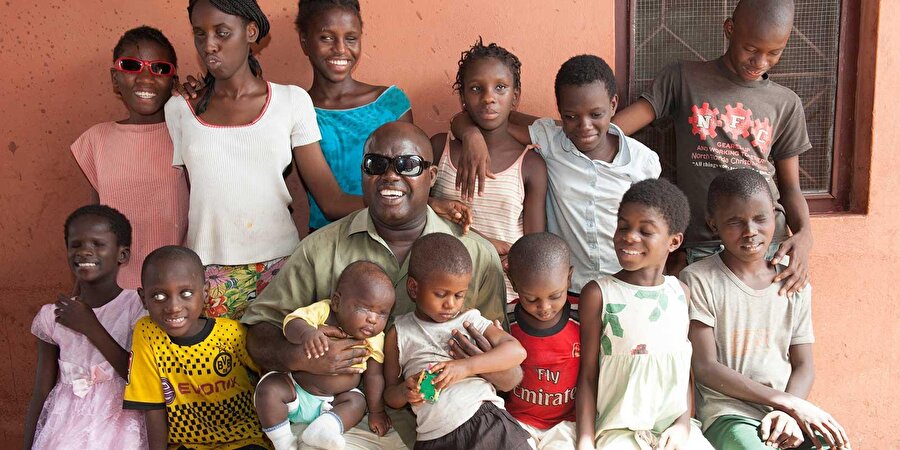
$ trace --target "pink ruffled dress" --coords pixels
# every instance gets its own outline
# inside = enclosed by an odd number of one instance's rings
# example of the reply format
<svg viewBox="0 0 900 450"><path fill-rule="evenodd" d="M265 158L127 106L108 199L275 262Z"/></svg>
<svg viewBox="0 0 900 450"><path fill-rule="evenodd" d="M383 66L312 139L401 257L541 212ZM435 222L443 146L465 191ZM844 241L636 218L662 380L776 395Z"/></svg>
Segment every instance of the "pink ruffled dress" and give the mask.
<svg viewBox="0 0 900 450"><path fill-rule="evenodd" d="M31 331L36 337L60 348L59 370L57 382L45 401L37 426L32 449L144 449L148 447L143 415L138 411L122 410L125 382L93 344L83 335L55 322L54 304L43 305L33 322ZM123 348L130 349L133 324L146 313L135 290L123 290L121 294L105 305L93 310L101 324Z"/></svg>

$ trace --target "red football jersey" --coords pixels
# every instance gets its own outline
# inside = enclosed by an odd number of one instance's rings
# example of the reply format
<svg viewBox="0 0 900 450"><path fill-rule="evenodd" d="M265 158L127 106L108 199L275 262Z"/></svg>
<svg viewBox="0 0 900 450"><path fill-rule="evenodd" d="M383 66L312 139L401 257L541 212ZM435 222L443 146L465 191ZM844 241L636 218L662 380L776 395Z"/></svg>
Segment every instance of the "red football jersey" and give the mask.
<svg viewBox="0 0 900 450"><path fill-rule="evenodd" d="M522 364L523 374L522 382L509 394L505 407L513 417L522 422L541 429L547 429L562 421L575 421L575 393L580 361L580 325L570 306L567 302L559 321L555 326L545 330L534 329L519 319L522 315L527 314L518 304L514 312L516 320L510 327L510 334L518 340L529 354Z"/></svg>

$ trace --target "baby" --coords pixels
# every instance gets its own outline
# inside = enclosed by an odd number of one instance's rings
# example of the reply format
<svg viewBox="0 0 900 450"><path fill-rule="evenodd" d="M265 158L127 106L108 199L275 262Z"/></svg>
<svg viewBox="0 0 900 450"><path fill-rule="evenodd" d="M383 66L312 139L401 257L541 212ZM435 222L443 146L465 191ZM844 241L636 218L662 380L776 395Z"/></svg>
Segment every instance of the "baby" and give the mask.
<svg viewBox="0 0 900 450"><path fill-rule="evenodd" d="M370 430L383 436L391 426L382 401L384 382L382 372L384 337L383 331L395 300L395 293L392 281L377 264L367 261L358 261L347 266L340 276L331 299L327 299L296 310L284 319L284 335L289 342L303 346L309 358L323 357L328 349L330 338L349 338L361 340L359 347L369 350L368 358L356 366L361 369L365 393L358 390L361 374L340 374L318 375L301 371L289 373L270 372L260 380L254 401L264 431L277 450L297 448L297 441L291 431L290 423L304 423L309 425L302 434L302 441L311 446L332 449L342 449L346 445L342 434L361 420L368 409Z"/></svg>

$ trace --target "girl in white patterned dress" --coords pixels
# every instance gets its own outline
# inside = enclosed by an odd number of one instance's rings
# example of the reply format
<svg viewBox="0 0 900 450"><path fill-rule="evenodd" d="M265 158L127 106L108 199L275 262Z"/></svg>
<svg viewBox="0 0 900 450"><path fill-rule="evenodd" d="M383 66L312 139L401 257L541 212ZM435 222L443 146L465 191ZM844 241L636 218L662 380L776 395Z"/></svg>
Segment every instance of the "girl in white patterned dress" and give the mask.
<svg viewBox="0 0 900 450"><path fill-rule="evenodd" d="M622 271L587 284L582 291L580 302L581 327L581 365L576 397L576 415L578 448L643 450L662 449L712 449L690 417L690 365L692 349L687 337L689 321L687 291L676 277L663 276L668 255L680 246L689 217L689 208L685 195L668 181L652 179L634 184L625 194L619 208L617 225L613 242Z"/></svg>

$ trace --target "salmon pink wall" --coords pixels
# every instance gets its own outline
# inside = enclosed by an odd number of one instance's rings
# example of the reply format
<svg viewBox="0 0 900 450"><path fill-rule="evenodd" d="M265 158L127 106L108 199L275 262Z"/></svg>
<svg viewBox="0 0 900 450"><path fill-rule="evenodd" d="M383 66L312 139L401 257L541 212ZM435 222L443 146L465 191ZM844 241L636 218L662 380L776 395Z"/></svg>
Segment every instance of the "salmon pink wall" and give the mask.
<svg viewBox="0 0 900 450"><path fill-rule="evenodd" d="M95 123L123 118L124 110L112 93L108 75L112 46L124 30L145 23L162 29L179 51L182 73L196 73L198 67L185 10L187 0L148 1L86 0L80 2L5 0L0 3L0 19L9 32L0 37L2 134L0 145L0 286L5 298L0 304L4 325L0 330L0 415L6 418L0 425L1 447L15 447L20 440L22 419L31 390L34 365L34 339L29 332L31 320L40 305L71 288L71 278L65 264L61 229L65 216L88 199L88 187L67 148L80 133ZM896 325L900 301L891 284L900 247L897 222L900 161L895 149L900 146L900 130L893 125L893 88L899 82L900 30L888 25L900 21L900 10L885 7L878 18L876 1L870 1L863 29L872 36L866 46L872 51L860 76L873 81L874 107L862 107L859 118L872 132L869 214L813 219L816 243L812 263L818 378L812 396L847 426L858 448L899 448L897 434L900 369L900 329ZM523 61L523 95L521 108L534 114L555 115L552 83L558 66L571 55L590 52L614 62L614 0L539 1L535 0L363 0L364 52L356 77L370 83L397 84L411 97L416 122L429 133L442 132L459 105L450 90L460 52L480 35L512 50ZM262 46L260 59L268 80L309 86L310 72L293 27L296 1L260 0L272 23L271 39Z"/></svg>
<svg viewBox="0 0 900 450"><path fill-rule="evenodd" d="M41 305L72 288L66 264L61 227L67 214L88 200L89 188L67 147L92 124L126 117L123 106L114 96L108 75L113 45L126 29L145 24L160 28L176 46L182 74L197 73L198 65L186 12L187 0L147 1L83 0L75 2L56 0L0 0L0 18L8 32L0 36L2 140L0 146L0 244L0 288L5 296L0 306L4 326L0 330L0 412L0 448L15 448L21 440L22 421L33 383L34 339L29 333L32 318ZM533 0L479 1L475 0L363 0L364 54L356 73L358 79L377 84L398 84L411 98L416 122L430 134L446 130L449 119L459 108L451 89L459 56L480 35L488 42L496 41L518 55L523 63L523 109L548 114L554 111L552 84L558 66L571 55L590 52L614 59L613 1L587 0L556 2ZM260 0L272 24L271 38L263 44L259 59L269 80L308 87L312 77L293 25L298 2L283 0Z"/></svg>

